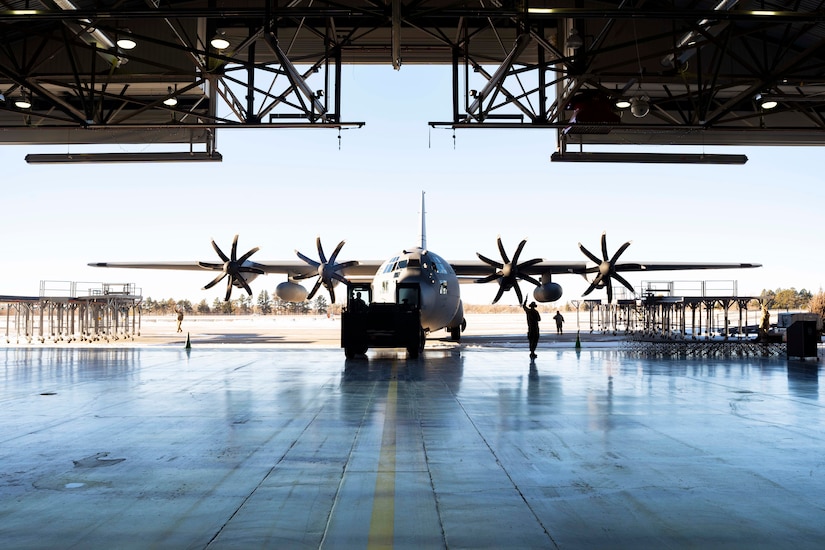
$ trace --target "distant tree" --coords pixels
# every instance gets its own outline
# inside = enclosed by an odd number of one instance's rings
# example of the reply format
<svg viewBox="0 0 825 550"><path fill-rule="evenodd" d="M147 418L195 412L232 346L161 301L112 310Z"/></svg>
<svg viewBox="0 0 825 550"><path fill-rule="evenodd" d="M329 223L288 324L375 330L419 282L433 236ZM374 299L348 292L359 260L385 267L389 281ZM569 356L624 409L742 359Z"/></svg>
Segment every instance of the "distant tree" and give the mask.
<svg viewBox="0 0 825 550"><path fill-rule="evenodd" d="M258 296L257 303L259 312L264 315L269 315L272 311L272 301L270 298L269 294L266 290L262 290Z"/></svg>
<svg viewBox="0 0 825 550"><path fill-rule="evenodd" d="M194 310L190 300L178 300L176 303L176 307L183 310L187 314L191 314Z"/></svg>
<svg viewBox="0 0 825 550"><path fill-rule="evenodd" d="M774 309L790 309L794 308L796 297L796 293L795 289L778 289L774 299Z"/></svg>
<svg viewBox="0 0 825 550"><path fill-rule="evenodd" d="M246 294L242 294L235 300L237 309L241 314L249 314L251 310L252 302L251 297Z"/></svg>
<svg viewBox="0 0 825 550"><path fill-rule="evenodd" d="M214 300L212 308L214 313L225 315L231 315L233 312L233 305L232 301L225 301L218 297L217 296Z"/></svg>
<svg viewBox="0 0 825 550"><path fill-rule="evenodd" d="M208 304L205 299L202 299L200 303L196 306L196 310L198 314L208 314L212 311L211 310Z"/></svg>
<svg viewBox="0 0 825 550"><path fill-rule="evenodd" d="M778 289L775 291L763 290L760 296L763 303L770 309L783 309L787 310L796 309L803 309L807 307L813 297L811 293L804 289L798 291L792 287L788 289Z"/></svg>
<svg viewBox="0 0 825 550"><path fill-rule="evenodd" d="M821 318L825 319L825 292L820 290L817 294L813 295L809 302L808 307L809 311L813 313L819 314Z"/></svg>
<svg viewBox="0 0 825 550"><path fill-rule="evenodd" d="M157 309L157 303L150 297L148 297L142 301L141 306L142 311L147 314L154 314Z"/></svg>
<svg viewBox="0 0 825 550"><path fill-rule="evenodd" d="M319 295L313 302L312 309L318 314L323 314L327 313L328 309L328 303L326 299L323 295Z"/></svg>

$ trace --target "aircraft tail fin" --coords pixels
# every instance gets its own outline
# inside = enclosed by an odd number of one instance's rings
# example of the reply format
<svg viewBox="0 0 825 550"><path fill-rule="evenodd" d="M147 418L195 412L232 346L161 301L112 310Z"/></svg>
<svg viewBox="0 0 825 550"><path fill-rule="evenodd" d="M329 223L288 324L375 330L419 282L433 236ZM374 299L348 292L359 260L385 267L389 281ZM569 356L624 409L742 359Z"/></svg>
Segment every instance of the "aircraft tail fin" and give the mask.
<svg viewBox="0 0 825 550"><path fill-rule="evenodd" d="M422 250L426 250L427 246L425 216L425 192L422 190L421 197L420 226L421 233L420 234L420 241L419 245Z"/></svg>

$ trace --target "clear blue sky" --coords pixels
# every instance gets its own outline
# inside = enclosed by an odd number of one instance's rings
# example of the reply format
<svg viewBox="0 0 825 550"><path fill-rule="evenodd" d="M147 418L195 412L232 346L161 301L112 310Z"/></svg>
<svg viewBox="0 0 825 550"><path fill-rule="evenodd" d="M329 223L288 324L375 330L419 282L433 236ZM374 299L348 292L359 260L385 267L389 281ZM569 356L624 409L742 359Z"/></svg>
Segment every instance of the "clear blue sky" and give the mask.
<svg viewBox="0 0 825 550"><path fill-rule="evenodd" d="M805 288L816 293L823 285L825 262L821 249L823 192L820 148L706 148L706 152L746 153L750 160L745 166L637 165L550 163L556 137L553 131L457 130L432 130L426 122L451 118L449 68L347 66L344 71L342 120L367 122L363 129L343 131L340 146L335 130L221 130L217 140L223 163L30 166L23 161L27 152L87 152L80 147L1 146L0 159L4 168L1 222L5 260L0 294L37 295L40 281L131 282L143 289L143 296L213 301L225 288L201 289L214 276L210 273L103 270L85 266L92 261L215 260L209 239L213 237L228 252L233 234L240 233L239 249L261 248L253 260L295 259L294 248L313 256L315 236L320 235L329 253L340 239L348 240L339 259L383 259L418 241L419 191L427 191L428 248L448 259L474 259L477 251L497 258L496 237L499 233L511 252L522 238L529 238L522 258L541 257L550 260L581 260L579 241L598 255L600 234L606 229L611 252L628 239L634 242L621 259L632 261L760 262L764 268L739 271L658 273L654 277L631 274L628 278L636 286L643 280L739 280L739 295L756 295L764 288ZM492 301L495 285L464 285L466 299L473 304ZM579 276L558 276L565 290L562 302L578 298L587 285ZM261 276L252 284L255 295L263 289L273 291L281 276ZM125 145L97 150L145 151L153 147ZM512 292L505 302L516 303Z"/></svg>

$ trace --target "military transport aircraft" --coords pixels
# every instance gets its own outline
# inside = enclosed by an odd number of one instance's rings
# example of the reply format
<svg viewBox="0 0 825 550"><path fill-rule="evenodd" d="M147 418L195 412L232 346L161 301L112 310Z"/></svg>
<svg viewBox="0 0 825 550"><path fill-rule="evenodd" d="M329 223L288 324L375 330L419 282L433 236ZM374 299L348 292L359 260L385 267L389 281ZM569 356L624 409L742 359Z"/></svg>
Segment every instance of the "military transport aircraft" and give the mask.
<svg viewBox="0 0 825 550"><path fill-rule="evenodd" d="M446 328L454 339L458 339L465 324L459 284L465 282L484 283L496 281L499 286L492 303L497 302L505 292L513 290L521 304L523 297L518 281L526 281L534 285L533 297L540 302L552 302L561 299L562 287L551 279L556 274L576 274L584 277L590 284L584 295L603 288L607 291L608 302L612 302L612 281L616 281L633 292L633 287L619 272L746 268L759 267L758 263L694 263L620 262L619 258L631 243L626 241L611 257L608 252L605 233L601 238L601 259L579 243L579 248L593 264L583 261L548 261L538 258L519 261L527 239L520 241L511 259L499 237L497 241L500 261L478 253L479 260L461 261L447 261L427 248L424 208L424 196L422 192L421 207L421 237L418 246L405 249L385 261L337 261L345 241L340 241L328 258L324 252L320 237L316 241L318 261L296 250L299 260L255 262L249 258L260 249L256 247L238 257L238 236L234 236L229 256L212 239L212 245L221 262L192 261L186 262L97 262L88 264L95 267L217 271L218 275L203 288L208 289L227 279L225 299L229 301L233 286L253 294L249 284L259 275L271 273L285 274L288 279L277 286L276 293L281 300L297 302L313 298L322 285L329 293L331 301L335 302L335 287L338 283L371 282L372 303L410 303L419 309L422 330L427 333ZM317 278L310 292L296 281Z"/></svg>

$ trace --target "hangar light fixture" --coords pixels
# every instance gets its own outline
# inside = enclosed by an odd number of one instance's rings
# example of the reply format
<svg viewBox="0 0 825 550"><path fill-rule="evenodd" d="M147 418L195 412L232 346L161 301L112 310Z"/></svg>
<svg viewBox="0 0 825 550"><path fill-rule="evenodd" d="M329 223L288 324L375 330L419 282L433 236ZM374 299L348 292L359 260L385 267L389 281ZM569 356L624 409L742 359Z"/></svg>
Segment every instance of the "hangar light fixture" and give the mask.
<svg viewBox="0 0 825 550"><path fill-rule="evenodd" d="M554 152L551 157L551 162L602 162L619 163L652 164L713 164L744 165L748 160L746 155L730 154L696 154L674 153L653 153L585 152Z"/></svg>
<svg viewBox="0 0 825 550"><path fill-rule="evenodd" d="M24 90L19 98L14 101L14 105L20 109L31 109L32 105L30 97Z"/></svg>
<svg viewBox="0 0 825 550"><path fill-rule="evenodd" d="M583 46L583 40L577 29L573 28L567 38L566 43L567 48L575 50Z"/></svg>
<svg viewBox="0 0 825 550"><path fill-rule="evenodd" d="M774 108L779 104L775 99L767 97L759 92L754 98L757 103L761 108L765 110L769 110Z"/></svg>
<svg viewBox="0 0 825 550"><path fill-rule="evenodd" d="M614 104L616 108L621 109L625 109L631 106L631 101L625 98L618 98Z"/></svg>
<svg viewBox="0 0 825 550"><path fill-rule="evenodd" d="M173 91L172 86L168 87L168 92L169 96L165 100L164 98L163 104L168 105L166 106L172 107L176 106L178 102L177 98L173 95Z"/></svg>
<svg viewBox="0 0 825 550"><path fill-rule="evenodd" d="M630 103L631 112L635 118L642 118L646 116L649 112L650 108L648 100L646 96L639 96L631 98Z"/></svg>
<svg viewBox="0 0 825 550"><path fill-rule="evenodd" d="M222 162L222 155L217 152L173 152L129 153L121 152L117 153L91 153L69 154L26 154L25 161L29 164L62 164L95 163L120 163L149 162L153 163L164 162Z"/></svg>
<svg viewBox="0 0 825 550"><path fill-rule="evenodd" d="M210 43L212 47L218 50L223 50L229 47L230 43L225 37L224 33L218 33L211 39Z"/></svg>
<svg viewBox="0 0 825 550"><path fill-rule="evenodd" d="M116 43L118 47L122 50L129 50L134 49L137 45L136 41L128 35L122 35L117 38ZM124 32L129 32L129 29L124 29Z"/></svg>

